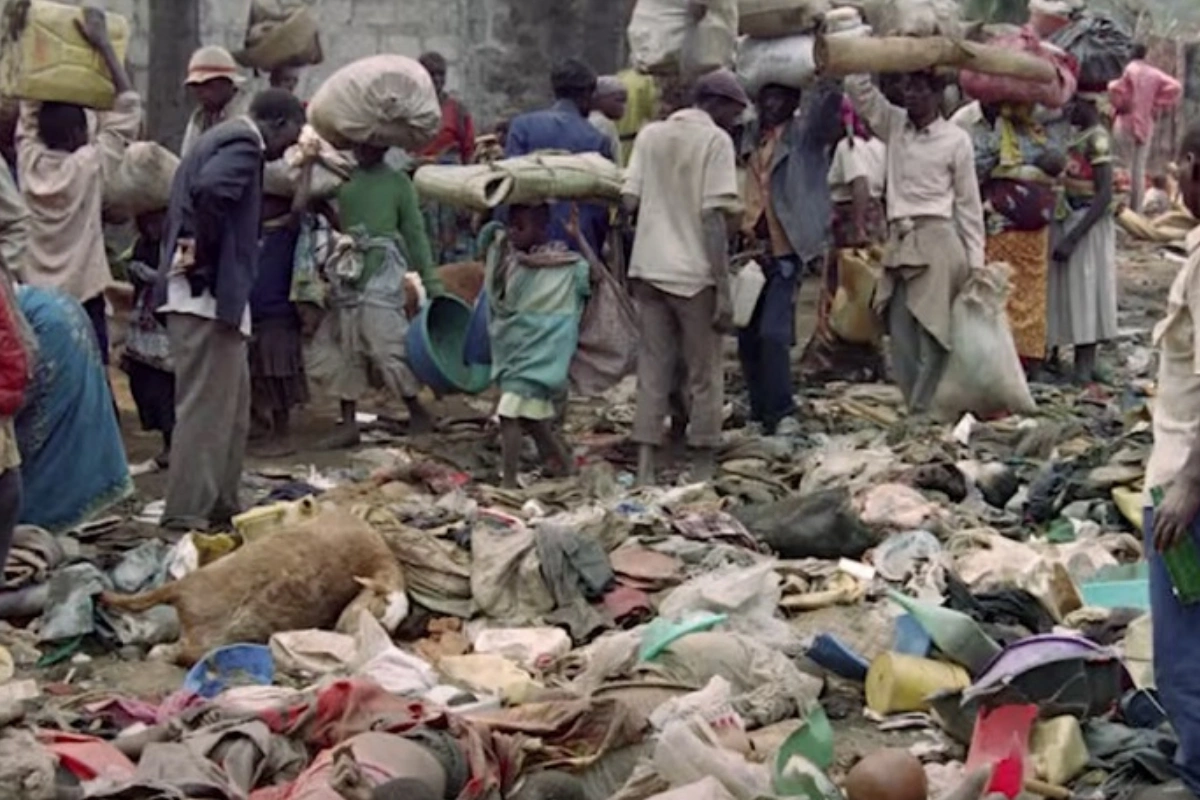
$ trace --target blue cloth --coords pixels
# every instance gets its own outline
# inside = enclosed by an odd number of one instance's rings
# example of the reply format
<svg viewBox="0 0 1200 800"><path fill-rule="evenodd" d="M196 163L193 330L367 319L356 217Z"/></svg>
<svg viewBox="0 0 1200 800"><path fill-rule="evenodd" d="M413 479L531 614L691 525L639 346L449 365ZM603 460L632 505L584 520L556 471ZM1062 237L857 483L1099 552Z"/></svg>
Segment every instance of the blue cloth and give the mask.
<svg viewBox="0 0 1200 800"><path fill-rule="evenodd" d="M528 398L551 401L560 396L568 383L569 366L577 348L583 306L590 289L589 267L586 261L565 251L562 266L526 266L524 254L514 252L501 232L488 251L486 281L489 312L493 378L502 391Z"/></svg>
<svg viewBox="0 0 1200 800"><path fill-rule="evenodd" d="M541 150L555 150L573 153L597 152L612 160L616 160L610 141L592 125L573 102L561 99L548 109L523 114L512 119L506 141L506 157L524 156ZM580 230L597 256L601 255L609 230L608 207L598 204L580 204ZM565 224L569 218L571 203L554 203L552 209L553 215L550 235L555 240L567 242Z"/></svg>
<svg viewBox="0 0 1200 800"><path fill-rule="evenodd" d="M37 338L38 346L34 379L24 405L15 420L25 497L20 522L40 526L54 532L68 530L131 493L132 485L110 391L89 320L79 302L66 294L22 286L18 291L18 301Z"/></svg>
<svg viewBox="0 0 1200 800"><path fill-rule="evenodd" d="M800 113L788 125L775 149L770 169L771 202L777 217L795 253L803 263L824 257L831 243L833 210L828 179L834 148L844 133L841 124L842 91L834 83L822 83L806 96L806 102ZM743 152L758 146L760 132L752 124L743 143Z"/></svg>
<svg viewBox="0 0 1200 800"><path fill-rule="evenodd" d="M263 152L259 136L244 119L234 119L221 124L203 133L180 163L173 182L155 296L155 309L166 303L169 273L179 238L195 237L197 267L192 277L194 290L207 288L216 299L218 319L231 327L238 328L256 280L261 223Z"/></svg>
<svg viewBox="0 0 1200 800"><path fill-rule="evenodd" d="M749 325L738 333L738 348L750 401L752 420L761 423L771 433L783 419L795 411L790 352L795 343L795 320L796 296L800 279L800 260L794 256L760 261L766 282Z"/></svg>
<svg viewBox="0 0 1200 800"><path fill-rule="evenodd" d="M299 225L291 224L266 230L261 241L258 263L258 275L250 297L252 321L257 322L267 319L299 319L294 306L290 301L292 279L295 261L295 253L300 234Z"/></svg>
<svg viewBox="0 0 1200 800"><path fill-rule="evenodd" d="M1200 605L1183 606L1175 596L1170 576L1162 559L1153 546L1154 511L1147 507L1144 511L1144 541L1150 569L1150 594L1153 632L1153 656L1156 686L1179 743L1176 758L1181 777L1192 794L1200 797L1200 668L1200 635Z"/></svg>

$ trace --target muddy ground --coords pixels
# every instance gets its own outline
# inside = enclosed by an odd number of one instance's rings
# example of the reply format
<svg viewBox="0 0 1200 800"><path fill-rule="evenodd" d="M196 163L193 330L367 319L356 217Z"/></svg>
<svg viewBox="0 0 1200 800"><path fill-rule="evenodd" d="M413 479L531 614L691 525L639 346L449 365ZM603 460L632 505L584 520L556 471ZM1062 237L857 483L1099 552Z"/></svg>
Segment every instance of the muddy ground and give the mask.
<svg viewBox="0 0 1200 800"><path fill-rule="evenodd" d="M131 651L115 655L78 656L61 664L31 673L55 699L49 705L70 709L101 690L148 698L163 696L179 687L185 672L173 666L145 659L140 652ZM1121 242L1121 318L1125 343L1110 360L1146 359L1150 328L1162 315L1168 288L1181 262L1150 246ZM494 438L484 424L490 407L487 398L451 398L432 405L449 426L449 433L414 444L418 449L435 450L458 461L460 469L476 465L495 467ZM931 739L922 729L886 734L861 714L861 695L856 687L839 683L828 706L838 734L838 761L852 762L858 755L883 746L908 746ZM336 419L336 403L322 400L301 411L295 422L296 455L279 461L266 461L250 457L247 470L294 473L300 465L310 465L320 471L347 465L351 453L324 451L318 446ZM135 409L124 374L114 368L112 379L122 417L122 426L131 465L147 461L159 451L159 436L139 431ZM796 627L806 632L835 631L853 645L856 638L879 635L854 609L831 609L797 618ZM797 328L798 354L814 328L818 282L809 278L801 293ZM137 495L126 507L131 511L163 496L166 473L158 472L136 477ZM364 412L403 417L403 412L380 400L363 405ZM1121 373L1146 372L1147 366L1113 362ZM145 536L161 535L154 527L134 525L134 530Z"/></svg>

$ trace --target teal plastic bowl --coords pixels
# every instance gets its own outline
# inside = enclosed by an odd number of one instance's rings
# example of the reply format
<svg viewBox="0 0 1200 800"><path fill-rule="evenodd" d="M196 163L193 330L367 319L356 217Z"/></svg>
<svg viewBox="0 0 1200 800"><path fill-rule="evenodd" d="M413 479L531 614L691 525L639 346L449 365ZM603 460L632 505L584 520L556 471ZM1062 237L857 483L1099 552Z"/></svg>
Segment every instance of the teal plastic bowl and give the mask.
<svg viewBox="0 0 1200 800"><path fill-rule="evenodd" d="M468 365L464 357L472 317L473 309L461 299L451 295L444 295L428 302L410 325L407 337L407 345L409 365L416 377L440 396L459 393L478 394L486 390L491 382L491 367L487 365Z"/></svg>

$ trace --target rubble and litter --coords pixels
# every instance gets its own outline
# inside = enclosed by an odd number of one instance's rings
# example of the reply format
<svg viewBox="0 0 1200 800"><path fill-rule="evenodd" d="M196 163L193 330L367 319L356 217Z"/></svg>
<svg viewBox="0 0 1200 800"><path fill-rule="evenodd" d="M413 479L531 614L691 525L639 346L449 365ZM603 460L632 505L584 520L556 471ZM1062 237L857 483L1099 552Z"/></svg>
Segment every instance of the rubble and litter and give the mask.
<svg viewBox="0 0 1200 800"><path fill-rule="evenodd" d="M1129 335L1114 348L1125 389L1112 395L1071 392L1055 384L1028 384L1036 409L998 419L974 414L941 421L908 418L895 388L873 384L809 386L800 397L797 430L764 438L743 427L735 400L715 481L634 490L626 433L634 399L626 382L597 399L573 400L566 417L582 467L578 478L541 481L534 471L520 490L497 489L498 457L485 432L465 425L426 444L363 423L375 443L336 468L296 467L244 477L244 496L260 506L239 519L233 531L162 538L148 532L138 512L58 537L36 528L18 529L0 598L0 784L34 800L55 798L55 778L99 798L338 799L331 786L352 762L371 777L411 777L445 798L520 797L543 782L576 781L594 799L807 797L811 800L944 797L980 784L1010 790L1009 761L1063 791L1120 794L1175 777L1174 742L1155 692L1140 526L1150 393L1149 319L1134 312ZM157 675L153 691L117 690L108 677L119 668L138 673L138 687ZM994 727L1009 732L993 752L984 740Z"/></svg>

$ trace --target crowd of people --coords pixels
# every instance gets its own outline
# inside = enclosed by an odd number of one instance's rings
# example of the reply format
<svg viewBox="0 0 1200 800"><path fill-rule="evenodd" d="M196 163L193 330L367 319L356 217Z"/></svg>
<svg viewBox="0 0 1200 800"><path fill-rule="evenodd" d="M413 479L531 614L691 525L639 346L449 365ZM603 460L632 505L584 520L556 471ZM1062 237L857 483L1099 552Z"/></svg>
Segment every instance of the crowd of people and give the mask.
<svg viewBox="0 0 1200 800"><path fill-rule="evenodd" d="M951 350L951 309L973 271L1000 260L1012 267L1008 312L1014 341L1030 376L1088 383L1105 379L1099 348L1117 335L1116 207L1159 208L1171 202L1170 181L1148 175L1154 117L1180 101L1179 82L1137 58L1113 85L1083 87L1061 111L1005 103L946 116L944 78L936 72L819 81L806 90L767 84L752 96L728 69L666 84L631 70L607 77L572 58L552 70L553 105L507 120L481 136L465 104L446 92L447 61L435 52L421 56L443 106L441 130L410 164L457 164L547 150L600 154L625 167L622 205L554 203L508 207L487 221L419 197L409 171L393 165L385 148L356 146L350 175L331 198L314 195L308 170L291 197L264 192L263 170L299 141L306 118L295 69L275 70L269 88L251 96L235 60L222 47L206 46L191 56L186 83L198 105L187 126L168 204L134 219L138 238L123 262L134 296L121 359L143 427L163 436L158 463L169 472L162 526L185 531L224 528L235 513L248 442L279 458L292 452L291 415L318 385L340 402L340 417L325 446L341 448L359 444L358 407L369 387L379 387L407 408L412 434L437 430L406 353L406 274L416 272L428 297L444 293L437 266L468 259L483 265L505 484L516 485L524 435L533 438L547 473L566 474L574 461L559 427L581 318L595 284L612 266L638 307L637 404L632 437L639 447L638 482L658 481L664 455L689 451L692 476L711 478L722 431L726 384L722 337L735 332L751 421L766 434L787 433L796 426L795 381L878 379L885 374L881 335L848 336L834 324L835 298L866 280L873 287L848 301L869 304L887 341L890 372L913 415L929 414ZM93 119L78 105L23 102L15 136L15 161L0 177L0 561L18 522L66 531L132 493L132 484L107 370L110 348L106 294L113 276L105 239L104 186L143 127L141 102L109 40L102 14L88 10L82 30L113 78L116 105ZM1195 277L1200 240L1192 239L1192 259L1170 293L1168 318L1155 336L1164 349L1151 482L1173 486L1150 533L1160 547L1175 541L1200 511L1200 405L1196 404ZM298 250L317 238L316 230L358 256L325 261L326 313L315 322L294 295ZM797 289L809 275L821 281L817 329L794 369ZM751 317L735 330L731 274L752 258L766 281ZM1186 139L1176 173L1183 202L1200 212L1200 134ZM1170 586L1155 572L1155 631L1176 640L1191 612L1159 615ZM1133 175L1127 200L1117 176L1121 164ZM1059 361L1072 348L1070 371Z"/></svg>
<svg viewBox="0 0 1200 800"><path fill-rule="evenodd" d="M220 46L204 46L191 56L185 84L195 99L169 204L136 217L137 241L121 263L135 291L121 358L143 427L163 435L158 464L170 472L163 525L187 529L221 526L237 511L236 491L248 441L267 457L291 454L291 414L310 399L310 383L340 400L340 419L324 445L347 448L359 443L358 403L373 385L407 406L410 432L430 432L437 425L406 358L406 273L417 272L428 297L443 293L437 266L471 259L488 266L483 297L491 322L506 483L516 481L521 432L531 432L549 465L569 470L569 449L556 432L580 319L592 282L610 264L638 305L640 332L635 440L640 446L639 481L655 481L657 455L690 446L695 477L709 476L720 437L725 384L720 337L732 333L731 271L752 258L766 282L753 313L736 332L751 421L769 435L795 428L794 374L808 381L881 378L885 364L879 335L849 336L835 324L834 302L869 304L887 337L891 373L913 414L929 413L948 358L952 303L974 270L999 260L1012 266L1009 317L1018 352L1032 377L1062 372L1059 351L1074 347L1072 379L1085 383L1105 377L1097 349L1117 333L1115 227L1118 152L1133 174L1130 205L1169 203L1162 179L1145 180L1155 117L1180 100L1179 82L1137 58L1112 86L1083 86L1065 109L1053 112L1017 104L975 106L946 117L943 78L933 73L823 80L805 90L767 84L750 97L736 75L720 69L685 85L628 71L604 77L574 58L553 69L553 105L502 122L482 136L464 103L446 92L447 61L435 52L421 56L441 102L442 127L430 143L397 169L385 148L356 146L351 175L330 197L310 192L311 171L288 197L265 193L261 176L299 136L305 119L297 69L274 70L268 89L251 96L236 61ZM105 370L110 350L105 294L113 279L105 244L103 184L142 129L141 103L102 29L93 23L88 34L112 77L118 100L91 128L83 108L59 103L22 103L12 174L0 176L5 273L17 279L16 308L59 309L63 337L79 327L69 297L78 302L96 346L92 380L70 381L72 391L91 386L86 398L67 398L78 420L47 420L60 397L25 403L7 447L12 474L20 452L26 497L20 520L67 528L130 491L116 424ZM418 197L410 168L540 152L599 153L626 168L623 208L564 203L506 210L490 221ZM341 241L358 255L325 270L326 310L318 321L293 294L298 251L320 237ZM797 289L805 275L821 280L817 330L793 370ZM38 399L53 386L50 327L27 319L37 334L30 398ZM83 448L105 466L66 457L81 479L64 492L44 486L45 464ZM88 342L76 341L72 359L90 363Z"/></svg>

